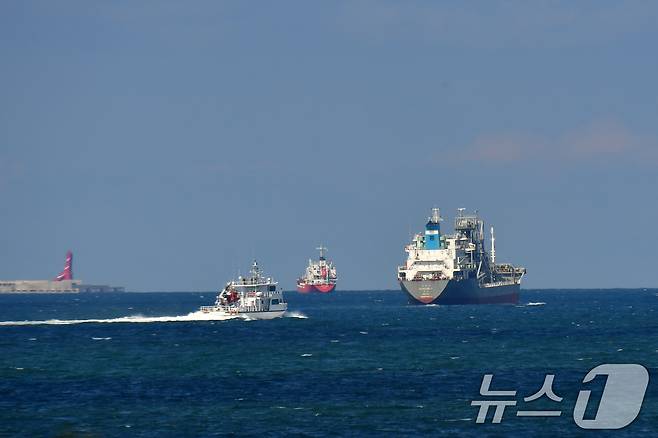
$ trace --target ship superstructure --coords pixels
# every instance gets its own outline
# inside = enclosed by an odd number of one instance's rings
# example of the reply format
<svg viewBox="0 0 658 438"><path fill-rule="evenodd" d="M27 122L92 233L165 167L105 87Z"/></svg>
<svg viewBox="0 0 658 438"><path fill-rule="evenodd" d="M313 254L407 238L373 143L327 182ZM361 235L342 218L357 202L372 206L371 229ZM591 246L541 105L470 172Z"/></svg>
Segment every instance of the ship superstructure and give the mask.
<svg viewBox="0 0 658 438"><path fill-rule="evenodd" d="M326 259L324 255L326 248L321 245L317 248L320 252L320 258L316 261L309 259L308 265L303 276L298 279L297 284L297 290L302 293L317 292L324 293L328 293L335 290L337 279L337 272L335 267L331 261Z"/></svg>
<svg viewBox="0 0 658 438"><path fill-rule="evenodd" d="M219 293L213 306L201 306L200 311L207 314L216 314L221 317L228 316L242 316L255 319L272 319L282 316L287 309L287 305L279 288L276 281L269 277L264 277L256 261L254 261L249 275L245 277L239 276L237 280L229 281Z"/></svg>
<svg viewBox="0 0 658 438"><path fill-rule="evenodd" d="M464 214L464 209L459 209L454 226L454 235L441 234L441 217L439 208L434 208L423 233L415 235L410 244L404 248L408 255L405 265L398 267L398 280L402 289L408 294L412 302L422 303L453 304L517 303L521 280L526 272L525 268L496 262L494 231L491 227L491 252L485 250L484 222L476 214L470 215Z"/></svg>

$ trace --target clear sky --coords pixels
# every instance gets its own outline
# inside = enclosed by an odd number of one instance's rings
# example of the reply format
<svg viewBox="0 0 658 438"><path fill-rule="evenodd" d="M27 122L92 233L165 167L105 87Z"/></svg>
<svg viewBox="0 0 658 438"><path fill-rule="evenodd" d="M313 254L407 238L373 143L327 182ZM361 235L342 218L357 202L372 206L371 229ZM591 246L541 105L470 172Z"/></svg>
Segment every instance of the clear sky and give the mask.
<svg viewBox="0 0 658 438"><path fill-rule="evenodd" d="M325 244L338 267L341 289L396 288L396 266L404 260L403 246L413 232L421 230L432 206L441 206L449 230L456 208L478 209L484 220L496 227L497 258L527 266L526 287L657 287L658 206L658 2L642 1L444 1L263 2L175 1L1 1L0 9L0 279L53 278L62 268L66 249L75 251L75 275L86 281L124 285L131 290L214 290L256 258L289 290L320 242Z"/></svg>

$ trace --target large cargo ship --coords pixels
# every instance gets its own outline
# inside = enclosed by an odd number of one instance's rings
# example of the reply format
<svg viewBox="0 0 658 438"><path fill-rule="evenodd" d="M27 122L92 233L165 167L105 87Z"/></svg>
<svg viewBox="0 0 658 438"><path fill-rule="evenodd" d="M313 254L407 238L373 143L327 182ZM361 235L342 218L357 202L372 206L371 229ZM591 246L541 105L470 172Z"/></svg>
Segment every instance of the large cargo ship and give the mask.
<svg viewBox="0 0 658 438"><path fill-rule="evenodd" d="M0 280L0 293L69 293L92 292L123 292L125 288L105 285L87 284L73 278L73 255L71 251L67 251L64 270L53 280Z"/></svg>
<svg viewBox="0 0 658 438"><path fill-rule="evenodd" d="M411 302L425 304L469 304L518 303L521 280L526 272L525 268L496 262L494 231L491 227L491 250L489 254L485 249L484 234L484 222L476 215L466 215L461 208L455 220L454 235L442 235L440 223L442 219L438 208L434 208L425 228L424 234L416 234L409 245L405 247L408 257L405 265L398 268L398 280L403 291L407 293Z"/></svg>
<svg viewBox="0 0 658 438"><path fill-rule="evenodd" d="M301 293L308 293L312 292L327 293L331 292L336 289L337 275L336 269L331 261L327 260L324 256L325 247L321 246L317 248L320 252L320 258L316 261L309 259L309 263L303 276L298 279L297 284L297 290Z"/></svg>

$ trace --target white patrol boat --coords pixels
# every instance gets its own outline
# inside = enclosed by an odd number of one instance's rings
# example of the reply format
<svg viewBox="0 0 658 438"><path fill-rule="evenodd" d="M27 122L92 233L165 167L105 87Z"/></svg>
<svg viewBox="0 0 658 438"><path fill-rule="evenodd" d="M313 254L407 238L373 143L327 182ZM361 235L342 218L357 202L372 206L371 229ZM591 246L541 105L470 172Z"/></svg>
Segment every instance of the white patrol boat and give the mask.
<svg viewBox="0 0 658 438"><path fill-rule="evenodd" d="M203 306L199 309L202 313L221 316L240 316L255 319L271 319L283 316L287 309L287 305L280 290L272 279L263 277L256 261L254 261L249 277L240 276L237 280L228 282L224 288L220 291L213 306Z"/></svg>

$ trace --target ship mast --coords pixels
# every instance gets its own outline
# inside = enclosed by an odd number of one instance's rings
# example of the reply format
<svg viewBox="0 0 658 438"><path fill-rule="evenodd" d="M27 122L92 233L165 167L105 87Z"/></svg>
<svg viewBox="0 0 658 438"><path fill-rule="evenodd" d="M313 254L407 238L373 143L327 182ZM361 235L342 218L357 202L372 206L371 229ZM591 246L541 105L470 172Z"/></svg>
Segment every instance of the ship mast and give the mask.
<svg viewBox="0 0 658 438"><path fill-rule="evenodd" d="M256 279L260 277L260 272L258 264L256 260L254 258L254 260L251 271L252 277L252 279Z"/></svg>
<svg viewBox="0 0 658 438"><path fill-rule="evenodd" d="M430 219L431 221L435 223L438 223L443 220L442 219L440 215L440 209L435 207L436 208L432 208L432 215Z"/></svg>
<svg viewBox="0 0 658 438"><path fill-rule="evenodd" d="M320 251L320 260L325 260L324 253L327 249L326 247L323 247L322 243L320 246L316 248L316 249Z"/></svg>
<svg viewBox="0 0 658 438"><path fill-rule="evenodd" d="M492 226L490 232L491 230L491 261L492 265L495 264L495 244L494 227Z"/></svg>

